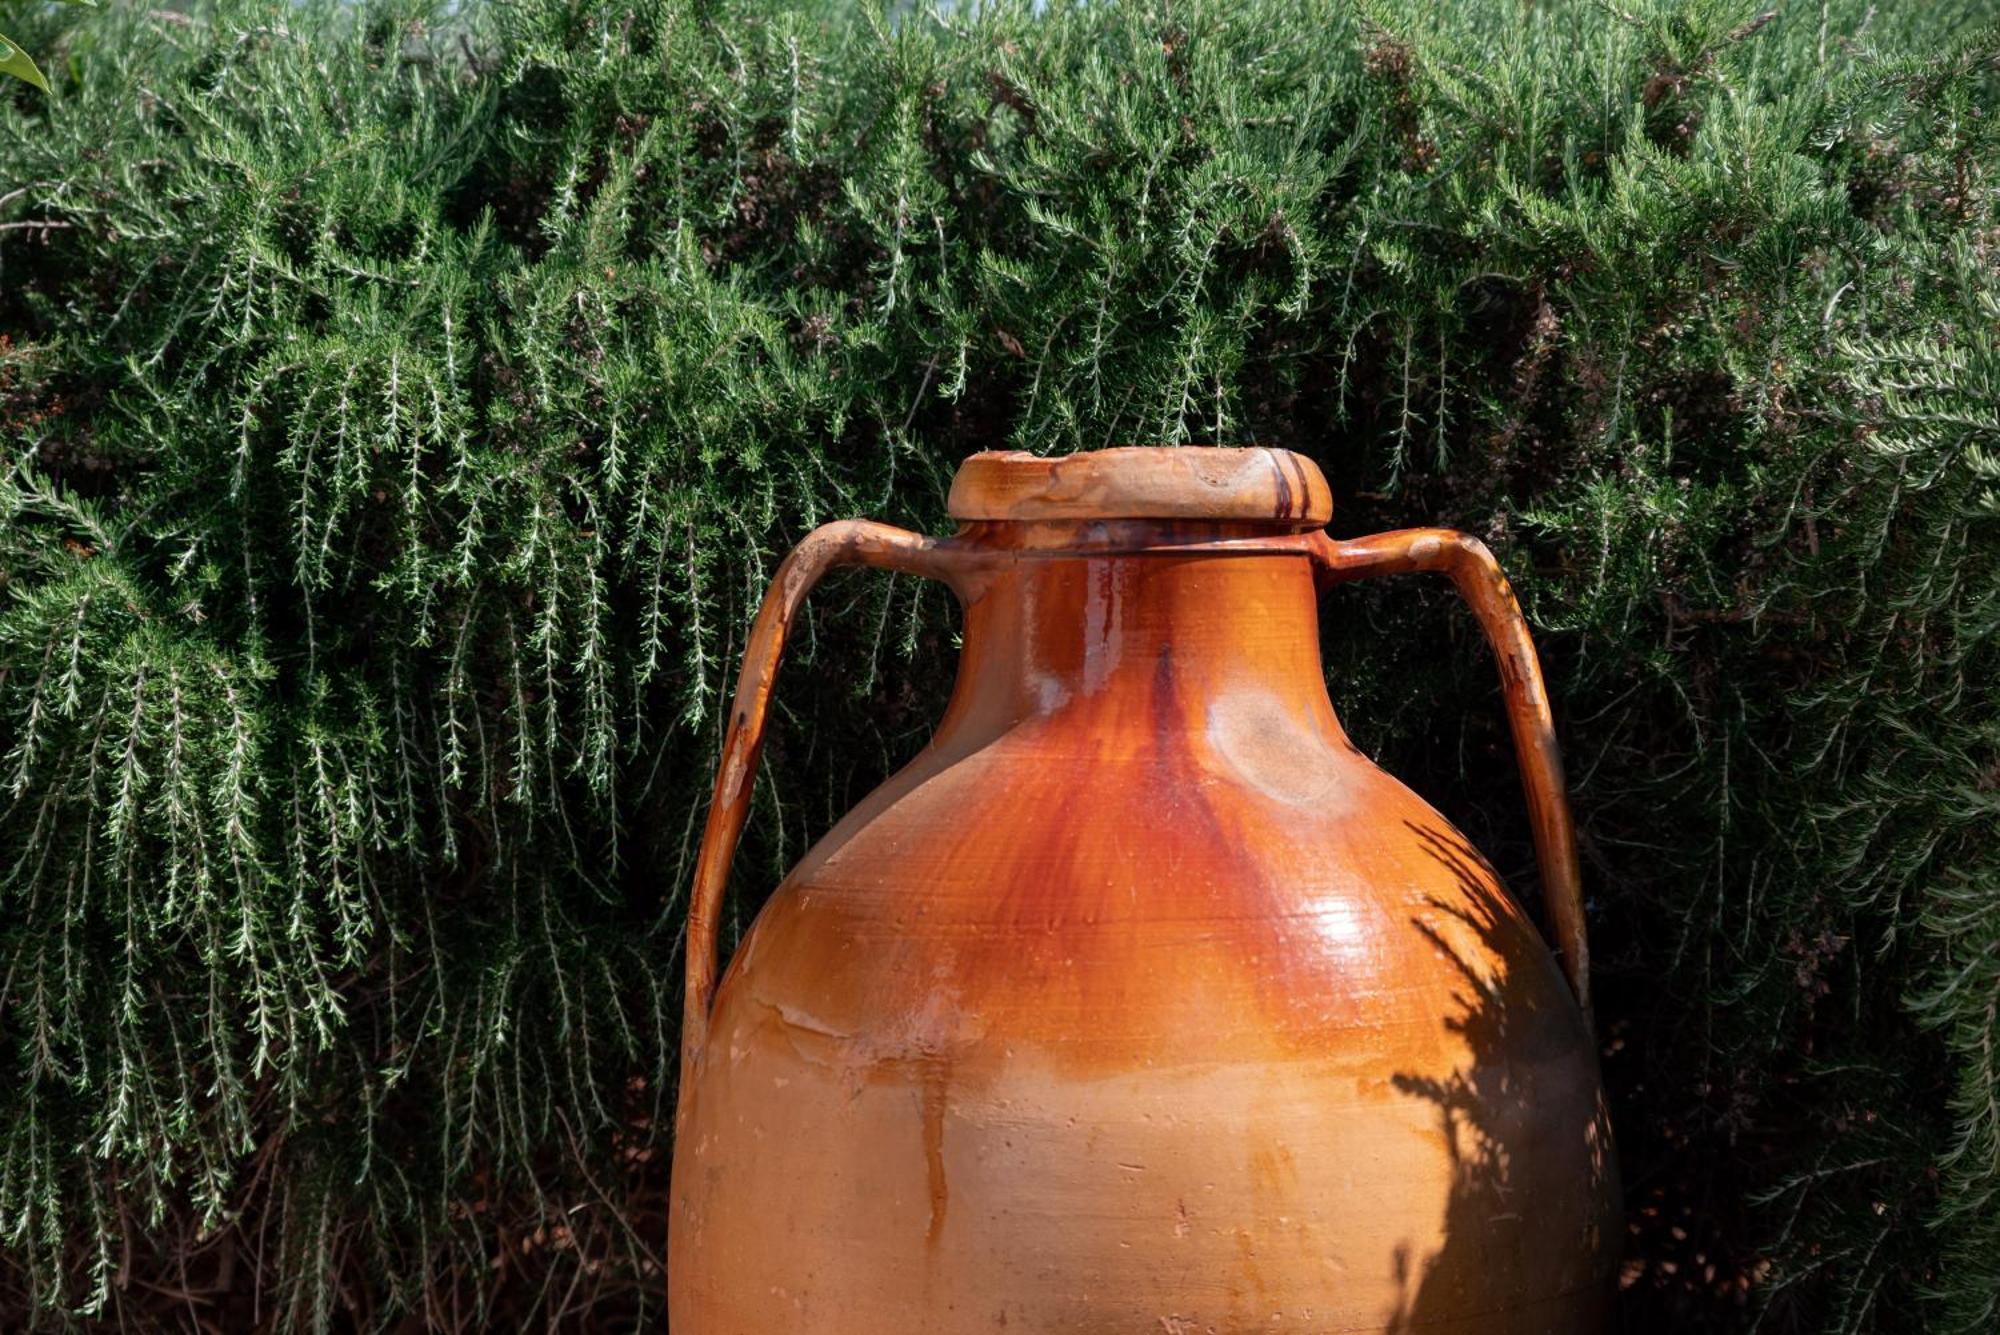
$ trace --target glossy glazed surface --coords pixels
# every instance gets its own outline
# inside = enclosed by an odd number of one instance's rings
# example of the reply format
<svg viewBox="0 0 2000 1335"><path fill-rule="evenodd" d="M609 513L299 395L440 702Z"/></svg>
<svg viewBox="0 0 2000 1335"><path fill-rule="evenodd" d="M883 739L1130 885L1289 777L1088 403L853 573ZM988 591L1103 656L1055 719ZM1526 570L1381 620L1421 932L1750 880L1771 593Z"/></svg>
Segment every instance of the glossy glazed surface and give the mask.
<svg viewBox="0 0 2000 1335"><path fill-rule="evenodd" d="M1549 952L1480 856L1430 808L1351 747L1320 678L1315 583L1363 569L1441 569L1472 581L1491 559L1416 536L1345 548L1314 535L1183 520L1145 524L982 522L944 543L862 525L844 528L775 588L766 666L754 639L734 722L750 739L727 753L700 884L720 887L715 839L733 847L787 614L819 568L843 559L947 577L967 604L957 691L931 745L828 834L788 876L714 988L691 926L689 1029L670 1222L670 1317L677 1335L994 1331L1586 1331L1601 1322L1617 1245L1616 1184L1587 1021Z"/></svg>

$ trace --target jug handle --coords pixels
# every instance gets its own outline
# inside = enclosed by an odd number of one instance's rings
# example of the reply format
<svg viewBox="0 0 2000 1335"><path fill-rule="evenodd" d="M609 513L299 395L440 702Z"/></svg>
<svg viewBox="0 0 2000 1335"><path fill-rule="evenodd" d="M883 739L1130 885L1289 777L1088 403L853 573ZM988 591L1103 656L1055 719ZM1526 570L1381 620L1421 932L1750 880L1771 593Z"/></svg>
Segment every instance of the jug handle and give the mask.
<svg viewBox="0 0 2000 1335"><path fill-rule="evenodd" d="M1385 574L1436 572L1448 575L1473 611L1498 660L1556 953L1587 1021L1590 1014L1588 947L1573 822L1547 694L1529 629L1502 568L1484 544L1468 534L1442 529L1411 529L1340 541L1321 533L1313 535L1313 556L1322 586Z"/></svg>
<svg viewBox="0 0 2000 1335"><path fill-rule="evenodd" d="M951 539L936 539L872 521L848 520L821 525L805 538L784 558L767 590L751 628L732 703L717 775L695 866L685 938L686 964L681 1051L682 1090L690 1088L693 1064L706 1043L718 973L718 920L734 857L749 810L773 690L789 632L808 593L829 570L845 566L863 566L942 579L964 597L965 552Z"/></svg>

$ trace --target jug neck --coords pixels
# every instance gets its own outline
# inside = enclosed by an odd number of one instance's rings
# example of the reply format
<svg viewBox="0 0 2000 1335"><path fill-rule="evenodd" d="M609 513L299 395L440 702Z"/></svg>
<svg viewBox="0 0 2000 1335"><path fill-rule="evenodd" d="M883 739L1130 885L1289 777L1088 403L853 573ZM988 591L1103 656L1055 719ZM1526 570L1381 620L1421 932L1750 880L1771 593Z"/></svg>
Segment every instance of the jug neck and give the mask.
<svg viewBox="0 0 2000 1335"><path fill-rule="evenodd" d="M936 741L945 746L979 745L1027 720L1064 718L1106 738L1160 729L1205 731L1217 709L1240 709L1247 701L1269 719L1289 715L1293 725L1343 740L1323 683L1313 565L1303 536L1272 525L1152 521L998 522L967 525L959 537L993 553L985 575L966 597L965 635L957 685Z"/></svg>

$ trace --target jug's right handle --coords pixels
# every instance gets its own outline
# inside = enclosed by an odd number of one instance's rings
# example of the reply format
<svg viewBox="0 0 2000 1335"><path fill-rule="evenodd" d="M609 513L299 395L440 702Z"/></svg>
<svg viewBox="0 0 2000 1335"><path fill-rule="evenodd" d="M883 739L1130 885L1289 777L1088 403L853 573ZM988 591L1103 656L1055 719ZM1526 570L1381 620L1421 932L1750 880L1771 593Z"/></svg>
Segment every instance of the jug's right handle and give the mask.
<svg viewBox="0 0 2000 1335"><path fill-rule="evenodd" d="M1507 709L1527 803L1556 953L1587 1021L1590 1013L1588 953L1579 867L1573 825L1549 702L1529 629L1503 570L1484 544L1469 535L1445 529L1413 529L1342 541L1315 533L1312 552L1322 586L1385 574L1432 571L1447 574L1471 607L1498 659Z"/></svg>
<svg viewBox="0 0 2000 1335"><path fill-rule="evenodd" d="M825 524L799 543L777 569L752 625L731 707L718 772L698 854L690 897L685 946L686 969L681 1049L681 1090L691 1089L694 1065L706 1044L718 971L718 922L731 868L749 808L774 685L790 630L808 593L829 570L844 566L864 566L942 579L964 598L972 562L952 539L935 539L872 521L849 520Z"/></svg>

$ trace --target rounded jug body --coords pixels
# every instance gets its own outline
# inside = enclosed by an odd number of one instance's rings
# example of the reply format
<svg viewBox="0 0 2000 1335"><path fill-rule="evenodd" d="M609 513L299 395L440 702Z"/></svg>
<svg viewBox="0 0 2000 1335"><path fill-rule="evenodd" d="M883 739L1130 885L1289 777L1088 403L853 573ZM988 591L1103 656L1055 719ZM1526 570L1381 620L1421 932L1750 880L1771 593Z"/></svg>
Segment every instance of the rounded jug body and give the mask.
<svg viewBox="0 0 2000 1335"><path fill-rule="evenodd" d="M672 1191L669 1269L671 1327L695 1335L996 1331L1584 1331L1602 1323L1619 1236L1615 1170L1587 1019L1555 959L1484 859L1433 809L1357 751L1336 721L1320 672L1315 591L1326 565L1303 516L1161 513L1100 518L1051 510L1050 485L1029 478L1025 517L969 517L954 581L966 605L964 652L952 701L930 744L816 844L770 899L718 982L684 1076ZM1285 478L1294 510L1313 504L1310 485ZM1105 509L1102 494L1057 500Z"/></svg>

